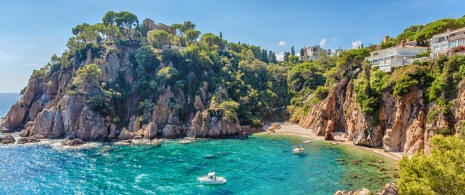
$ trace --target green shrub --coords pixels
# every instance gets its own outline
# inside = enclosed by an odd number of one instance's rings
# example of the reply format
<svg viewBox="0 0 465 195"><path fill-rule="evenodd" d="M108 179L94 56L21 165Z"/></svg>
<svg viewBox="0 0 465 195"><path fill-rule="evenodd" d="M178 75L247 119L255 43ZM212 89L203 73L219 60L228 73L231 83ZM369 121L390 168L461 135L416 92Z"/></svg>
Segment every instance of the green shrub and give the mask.
<svg viewBox="0 0 465 195"><path fill-rule="evenodd" d="M435 134L444 135L450 135L452 134L452 130L448 128L444 127L446 128L435 128L431 129Z"/></svg>
<svg viewBox="0 0 465 195"><path fill-rule="evenodd" d="M406 76L397 80L395 85L393 94L396 96L401 97L407 93L409 92L412 87L413 86L418 84L418 81L408 76Z"/></svg>

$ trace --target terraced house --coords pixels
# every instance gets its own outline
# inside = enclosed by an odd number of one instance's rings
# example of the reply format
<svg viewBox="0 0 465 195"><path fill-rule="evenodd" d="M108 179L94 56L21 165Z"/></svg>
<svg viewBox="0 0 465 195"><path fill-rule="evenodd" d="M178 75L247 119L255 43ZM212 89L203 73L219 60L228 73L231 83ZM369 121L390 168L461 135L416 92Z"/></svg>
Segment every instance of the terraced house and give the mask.
<svg viewBox="0 0 465 195"><path fill-rule="evenodd" d="M373 66L378 66L382 70L386 72L391 72L393 68L410 64L414 61L415 55L425 53L428 48L426 47L422 47L416 46L416 42L410 42L406 43L402 40L400 45L380 50L372 52L370 52L370 56L365 59L370 61Z"/></svg>
<svg viewBox="0 0 465 195"><path fill-rule="evenodd" d="M454 48L456 48L460 46L465 46L465 28L458 28L460 29L450 30L448 29L446 32L434 35L431 39L430 42L431 53L430 57L435 58L441 55L445 55L448 56L453 54L454 52L453 53Z"/></svg>

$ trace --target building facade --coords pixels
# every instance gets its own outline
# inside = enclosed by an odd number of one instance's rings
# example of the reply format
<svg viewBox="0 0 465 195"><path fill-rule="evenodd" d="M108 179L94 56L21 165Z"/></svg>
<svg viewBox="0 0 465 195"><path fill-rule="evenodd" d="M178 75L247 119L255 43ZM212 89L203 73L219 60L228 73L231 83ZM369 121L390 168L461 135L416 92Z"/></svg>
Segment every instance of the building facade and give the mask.
<svg viewBox="0 0 465 195"><path fill-rule="evenodd" d="M373 66L378 66L382 70L386 72L391 72L393 68L410 64L414 61L415 55L425 53L428 48L426 47L419 47L409 43L405 44L402 42L400 46L396 46L372 52L370 52L370 56L365 59L370 61Z"/></svg>
<svg viewBox="0 0 465 195"><path fill-rule="evenodd" d="M454 30L449 30L449 28L446 32L434 35L431 39L430 42L431 55L430 56L431 58L435 58L442 54L447 56L451 54L450 51L453 48L460 46L465 46L465 28L461 28Z"/></svg>
<svg viewBox="0 0 465 195"><path fill-rule="evenodd" d="M304 52L304 55L299 57L299 60L302 61L312 61L317 59L321 59L323 57L327 55L327 51L324 49L320 48L320 46L311 46L303 48Z"/></svg>

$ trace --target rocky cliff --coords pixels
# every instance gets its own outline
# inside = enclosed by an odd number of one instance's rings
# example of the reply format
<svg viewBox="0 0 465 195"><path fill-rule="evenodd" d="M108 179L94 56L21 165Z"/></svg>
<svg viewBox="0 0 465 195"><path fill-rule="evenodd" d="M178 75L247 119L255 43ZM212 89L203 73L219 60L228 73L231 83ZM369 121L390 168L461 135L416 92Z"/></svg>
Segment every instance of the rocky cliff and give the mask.
<svg viewBox="0 0 465 195"><path fill-rule="evenodd" d="M438 129L451 129L452 133L458 133L463 122L464 118L465 91L463 87L464 81L460 83L455 100L451 101L453 104L451 115L439 111L440 109L435 103L425 104L425 92L420 88L415 86L411 87L409 91L401 97L392 95L392 86L384 90L381 94L381 106L379 112L373 115L364 114L356 99L357 95L354 90L353 80L346 78L334 86L326 99L312 106L306 116L302 117L299 124L321 136L325 136L326 141L333 139L333 132L344 132L352 142L356 145L372 147L382 147L385 151L398 152L403 152L409 154L422 150L429 151L431 146L430 139Z"/></svg>
<svg viewBox="0 0 465 195"><path fill-rule="evenodd" d="M186 136L203 137L226 137L238 134L241 130L236 114L232 112L233 121L225 118L225 109L221 108L210 107L210 99L217 93L208 90L208 83L204 83L204 87L200 90L202 93L194 97L178 87L173 91L173 85L160 86L157 90L156 102L147 104L146 108L141 111L140 107L141 97L132 92L137 79L136 67L131 60L137 50L127 47L116 48L112 47L105 47L101 52L100 58L96 57L91 48L87 50L85 59L81 62L72 62L68 67L57 70L42 69L34 72L29 81L21 100L13 105L1 124L2 131L7 132L21 131L21 137L30 137L36 135L42 135L48 138L78 138L82 140L104 140L142 138L151 139L157 137L173 138ZM118 84L113 84L115 89L112 93L120 97L123 90L127 90L127 97L123 100L117 99L117 113L106 113L92 107L89 100L97 95L103 96L109 92L103 90L105 84L108 85L117 80L128 86L124 89ZM76 89L74 85L78 76L78 71L92 63L96 64L101 73L98 78L99 86L89 86ZM194 103L194 99L198 108L190 108ZM170 63L159 65L163 67L168 67ZM103 104L107 103L108 98L103 100ZM83 82L90 82L90 79Z"/></svg>

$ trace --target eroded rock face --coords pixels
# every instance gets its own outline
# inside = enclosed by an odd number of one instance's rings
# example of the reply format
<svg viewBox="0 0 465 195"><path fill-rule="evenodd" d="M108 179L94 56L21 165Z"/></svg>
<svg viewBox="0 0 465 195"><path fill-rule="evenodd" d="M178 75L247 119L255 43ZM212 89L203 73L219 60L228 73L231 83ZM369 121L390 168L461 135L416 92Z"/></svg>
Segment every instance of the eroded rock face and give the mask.
<svg viewBox="0 0 465 195"><path fill-rule="evenodd" d="M213 109L209 109L197 114L192 121L192 126L188 136L197 137L226 137L236 135L241 131L241 127L238 121L239 121L235 113L229 116L225 116L225 109L215 108Z"/></svg>
<svg viewBox="0 0 465 195"><path fill-rule="evenodd" d="M355 86L346 79L334 86L326 99L311 107L307 116L303 117L299 124L321 136L325 136L325 139L331 139L332 132L341 131L346 133L349 139L356 145L375 147L382 146L386 151L390 151L412 153L424 149L432 135L427 129L426 124L426 113L429 107L423 104L423 91L413 87L409 93L400 98L392 96L389 90L382 93L382 104L379 114L375 116L368 116L362 112L361 108L356 101L356 94L353 90ZM436 124L432 126L445 126Z"/></svg>
<svg viewBox="0 0 465 195"><path fill-rule="evenodd" d="M10 108L10 109L8 113L4 119L3 120L1 125L7 130L14 130L20 127L26 116L27 112L27 105L21 101L16 103Z"/></svg>
<svg viewBox="0 0 465 195"><path fill-rule="evenodd" d="M387 128L385 135L383 139L384 144L383 148L387 151L398 152L398 151L405 152L412 152L417 151L423 148L423 137L425 125L425 115L423 111L425 108L423 104L422 96L422 92L415 87L411 91L402 98L397 100L396 107L395 118L393 122L392 126ZM410 147L415 146L415 149Z"/></svg>
<svg viewBox="0 0 465 195"><path fill-rule="evenodd" d="M163 130L162 133L162 137L171 139L174 138L182 136L182 133L180 129L179 128L179 127L172 125L166 125Z"/></svg>
<svg viewBox="0 0 465 195"><path fill-rule="evenodd" d="M144 138L148 139L152 139L156 137L158 132L157 125L155 123L151 122L152 123L147 124L145 128L144 129Z"/></svg>
<svg viewBox="0 0 465 195"><path fill-rule="evenodd" d="M56 134L54 134L53 130L52 132L56 111L55 107L51 109L46 109L39 113L30 132L30 135L40 134L46 136L44 137L53 138L57 138L62 136L60 132Z"/></svg>
<svg viewBox="0 0 465 195"><path fill-rule="evenodd" d="M90 109L89 107L85 106L82 110L79 121L79 128L77 132L77 138L84 140L98 140L107 139L109 134L108 129L109 128L105 126L105 119Z"/></svg>

